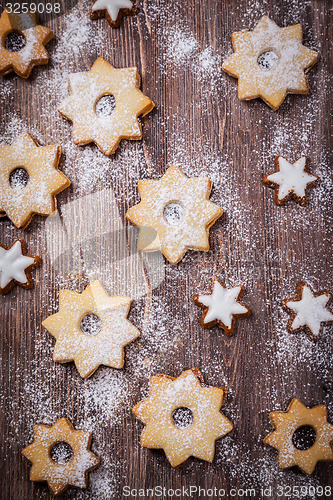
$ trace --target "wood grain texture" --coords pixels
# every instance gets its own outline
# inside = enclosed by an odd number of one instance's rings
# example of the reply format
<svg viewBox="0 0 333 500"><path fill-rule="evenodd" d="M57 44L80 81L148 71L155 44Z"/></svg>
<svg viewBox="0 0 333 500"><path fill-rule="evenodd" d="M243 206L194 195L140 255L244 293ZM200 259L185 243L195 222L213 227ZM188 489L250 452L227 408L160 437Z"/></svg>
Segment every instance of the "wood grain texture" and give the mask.
<svg viewBox="0 0 333 500"><path fill-rule="evenodd" d="M319 463L311 479L294 469L279 472L276 452L261 442L270 429L269 411L286 409L293 396L309 406L326 403L333 422L332 394L324 390L325 381L332 380L332 326L326 327L321 339L314 345L305 334L290 335L286 331L288 316L281 307L282 298L294 295L298 281L307 280L315 290L333 289L331 237L332 227L332 180L330 151L332 104L330 93L332 24L329 20L331 0L300 1L232 0L138 0L139 15L124 18L119 29L113 31L104 20L88 20L88 1L80 1L73 11L48 23L56 37L47 46L51 57L49 66L35 68L27 82L12 74L1 79L1 138L10 144L18 131L28 129L42 145L60 143L63 152L60 167L73 184L58 196L59 216L51 220L36 216L25 231L18 230L5 218L0 220L0 243L8 245L17 237L26 239L28 253L41 255L43 263L33 274L35 285L31 291L17 288L0 300L1 326L1 494L1 499L26 500L51 498L46 486L29 482L29 463L21 455L21 449L32 441L34 423L53 423L58 417L68 417L75 427L93 430L93 450L102 460L101 468L90 474L87 493L70 489L61 498L92 499L122 498L123 485L145 489L160 485L173 489L193 485L227 490L224 498L232 498L232 488L255 488L259 499L261 487L273 487L272 498L277 498L277 486L332 486L332 464ZM228 399L222 410L234 423L233 433L217 442L215 461L210 464L190 458L182 467L172 470L162 451L142 449L139 444L142 427L129 410L148 393L148 376L159 372L174 376L194 366L202 372L207 384L228 387ZM139 178L160 178L171 163L179 165L187 176L209 176L213 182L211 200L221 206L225 213L210 230L210 252L202 253L190 252L174 267L155 256L139 256L136 251L137 233L125 219L126 210L139 201L137 183ZM40 322L58 309L58 290L65 287L81 292L92 278L100 279L110 293L132 293L133 301L130 318L143 335L126 349L124 373L103 366L87 381L83 381L72 363L63 365L52 362L53 340ZM63 119L55 109L67 92L64 82L70 72L87 71L99 55L117 67L138 66L142 79L142 91L156 103L156 109L143 120L144 139L138 142L123 141L113 158L104 157L93 144L79 148L71 143L72 124ZM231 32L254 27L263 14L269 15L279 26L302 23L305 44L320 52L319 62L309 73L310 92L308 96L289 95L276 113L260 101L240 102L237 97L237 81L222 72L221 63L231 52ZM228 337L216 327L206 332L200 325L201 310L193 304L192 296L208 289L209 280L215 276L228 285L243 283L246 287L242 301L252 309L252 317L237 321L234 336ZM273 191L263 185L262 176L273 171L275 155L280 154L293 161L303 154L309 156L309 171L321 177L322 183L309 191L309 204L304 208L291 201L281 208L273 203ZM108 402L109 387L120 381L120 386L129 396ZM127 265L116 265L125 258Z"/></svg>

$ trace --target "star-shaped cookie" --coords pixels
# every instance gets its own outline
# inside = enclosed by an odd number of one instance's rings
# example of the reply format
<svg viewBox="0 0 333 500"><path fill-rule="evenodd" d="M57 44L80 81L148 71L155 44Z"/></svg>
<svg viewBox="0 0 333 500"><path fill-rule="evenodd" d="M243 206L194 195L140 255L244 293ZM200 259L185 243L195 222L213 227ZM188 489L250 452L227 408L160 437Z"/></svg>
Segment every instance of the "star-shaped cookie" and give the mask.
<svg viewBox="0 0 333 500"><path fill-rule="evenodd" d="M69 76L69 86L71 94L59 107L60 114L69 120L73 122L73 140L75 144L83 145L93 142L99 147L104 154L109 155L114 153L122 139L128 139L137 140L142 138L142 129L138 120L138 116L144 116L154 108L154 103L139 90L140 84L140 77L137 67L118 69L113 67L100 56L93 65L90 71L73 74ZM113 96L115 100L115 107L112 113L106 116L99 116L96 112L96 105L99 99L107 95Z"/></svg>
<svg viewBox="0 0 333 500"><path fill-rule="evenodd" d="M191 456L210 462L214 460L215 448L215 440L221 438L232 430L233 426L230 420L221 413L220 409L226 398L226 389L215 387L203 387L199 380L203 382L201 373L196 368L185 371L177 378L159 374L150 378L150 396L136 405L133 409L134 415L146 425L142 432L140 442L142 446L149 448L162 448L172 467L176 467L183 463ZM192 422L185 426L175 425L174 413L180 409L185 409L192 414Z"/></svg>
<svg viewBox="0 0 333 500"><path fill-rule="evenodd" d="M74 361L74 362L82 378L89 378L101 364L115 368L122 368L124 364L124 347L137 338L140 334L139 330L128 321L127 317L130 307L131 299L127 297L112 297L107 294L99 281L94 281L81 293L65 290L59 290L59 312L50 316L42 322L43 326L56 338L56 342L53 355L53 360L62 363ZM82 320L92 315L98 317L101 323L100 330L95 334L84 333L82 329Z"/></svg>
<svg viewBox="0 0 333 500"><path fill-rule="evenodd" d="M8 248L1 244L0 245L0 294L4 295L7 293L14 287L15 283L22 287L27 289L32 287L33 283L31 275L31 271L40 265L41 261L40 257L33 255L26 255L26 245L24 241L20 239L18 239Z"/></svg>
<svg viewBox="0 0 333 500"><path fill-rule="evenodd" d="M324 290L314 293L309 285L304 282L298 284L296 296L292 298L287 298L283 300L283 305L286 310L291 315L287 325L287 330L291 333L293 333L304 330L311 340L315 341L319 339L322 328L322 323L333 322L333 312L327 307L331 301L332 293L328 290Z"/></svg>
<svg viewBox="0 0 333 500"><path fill-rule="evenodd" d="M260 97L274 110L278 109L288 93L299 94L307 94L309 89L305 71L310 68L317 62L318 54L302 44L302 28L300 24L281 28L265 15L259 22L253 31L242 31L232 33L232 41L234 52L223 64L222 69L232 76L238 78L238 96L240 100L248 100Z"/></svg>
<svg viewBox="0 0 333 500"><path fill-rule="evenodd" d="M264 438L264 443L278 450L278 462L280 468L288 468L293 466L297 466L304 472L309 475L314 471L317 462L322 461L333 461L333 450L331 445L333 438L333 425L327 422L327 410L324 405L320 405L308 408L304 405L295 397L291 402L286 411L275 411L270 413L270 420L275 429L269 435ZM294 433L299 429L306 426L313 428L316 435L314 444L309 449L300 449L295 446L293 442Z"/></svg>
<svg viewBox="0 0 333 500"><path fill-rule="evenodd" d="M137 10L132 1L130 0L94 0L91 8L90 15L91 18L94 19L105 17L109 23L112 28L117 28L120 24L122 17L126 15L135 14Z"/></svg>
<svg viewBox="0 0 333 500"><path fill-rule="evenodd" d="M62 149L57 145L38 147L37 143L28 132L23 132L12 145L0 145L0 217L7 215L16 227L25 229L35 214L47 216L54 212L56 208L55 196L71 184L68 178L57 169ZM28 183L24 186L11 185L11 175L18 169L24 169L28 175Z"/></svg>
<svg viewBox="0 0 333 500"><path fill-rule="evenodd" d="M57 495L62 493L70 486L78 487L83 489L87 488L88 472L96 468L100 462L97 456L90 451L91 437L91 433L87 431L75 430L70 421L66 418L60 418L53 426L45 425L34 425L34 442L22 450L22 454L32 463L30 474L30 481L45 481L47 482L52 494ZM61 461L56 461L52 459L52 451L54 447L60 443L64 443L72 449L72 457L64 463Z"/></svg>
<svg viewBox="0 0 333 500"><path fill-rule="evenodd" d="M282 205L292 198L300 205L305 206L308 200L307 189L314 186L319 182L319 178L317 176L311 175L307 172L306 167L308 161L306 157L301 157L293 163L288 162L283 156L277 156L275 160L275 167L276 171L274 173L264 176L263 181L265 185L275 189L274 200L277 205Z"/></svg>
<svg viewBox="0 0 333 500"><path fill-rule="evenodd" d="M39 65L47 64L49 59L49 55L44 46L53 38L53 32L49 29L38 24L37 15L32 13L20 14L9 13L4 9L0 18L0 75L4 75L13 71L18 75L24 78L28 78L34 66ZM16 52L6 49L6 38L13 32L22 34L25 39L25 46L20 50Z"/></svg>
<svg viewBox="0 0 333 500"><path fill-rule="evenodd" d="M201 323L204 328L211 328L217 324L222 329L229 335L232 335L234 331L236 319L251 316L251 309L239 301L244 292L244 285L238 285L228 288L217 279L211 281L209 286L211 294L207 295L195 295L193 299L196 305L202 308L204 312L201 319Z"/></svg>
<svg viewBox="0 0 333 500"><path fill-rule="evenodd" d="M142 251L153 251L160 250L170 263L174 264L180 261L188 249L203 251L209 251L209 229L222 214L222 209L209 200L212 184L209 178L187 178L178 167L171 165L160 180L140 180L138 186L141 202L127 211L126 217L134 224L140 227L138 243L138 249Z"/></svg>

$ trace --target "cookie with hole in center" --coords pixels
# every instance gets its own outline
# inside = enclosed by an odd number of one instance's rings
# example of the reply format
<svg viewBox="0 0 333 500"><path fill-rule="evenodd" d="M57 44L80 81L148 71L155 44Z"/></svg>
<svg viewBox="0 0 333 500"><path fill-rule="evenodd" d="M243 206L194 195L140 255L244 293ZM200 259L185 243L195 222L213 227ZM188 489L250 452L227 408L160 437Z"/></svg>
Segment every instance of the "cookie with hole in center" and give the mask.
<svg viewBox="0 0 333 500"><path fill-rule="evenodd" d="M117 28L120 24L123 16L129 15L133 15L137 13L137 8L131 0L94 0L92 6L90 10L90 15L91 19L106 18L112 28Z"/></svg>
<svg viewBox="0 0 333 500"><path fill-rule="evenodd" d="M7 215L17 228L25 229L35 214L46 216L51 215L56 209L56 203L55 196L70 185L70 181L58 168L61 152L60 145L39 146L29 133L24 132L10 145L0 144L0 217Z"/></svg>
<svg viewBox="0 0 333 500"><path fill-rule="evenodd" d="M294 398L289 405L286 411L275 411L270 413L270 421L275 430L264 438L264 443L278 450L278 463L280 468L287 468L295 466L299 467L303 472L309 475L313 472L318 461L333 461L333 450L331 444L333 437L333 425L327 421L327 409L325 405L320 405L309 408L302 404L299 399ZM305 427L309 431L314 430L313 435L309 434L307 436ZM297 435L299 430L303 430L305 435Z"/></svg>
<svg viewBox="0 0 333 500"><path fill-rule="evenodd" d="M237 317L238 318L243 318L251 316L251 309L240 301L245 289L243 285L235 285L228 288L218 279L215 279L210 282L209 286L210 294L198 294L194 296L193 301L198 306L204 311L201 320L201 325L207 329L217 325L229 335L233 334Z"/></svg>
<svg viewBox="0 0 333 500"><path fill-rule="evenodd" d="M307 94L309 90L308 80L305 75L305 71L311 68L318 60L318 54L302 44L303 35L301 24L280 28L269 18L264 15L253 31L246 30L232 33L232 42L234 53L224 61L222 69L230 75L238 79L238 96L240 100L249 100L261 97L273 110L277 110L283 102L287 94Z"/></svg>
<svg viewBox="0 0 333 500"><path fill-rule="evenodd" d="M46 481L52 494L59 495L71 486L85 489L87 486L88 477L88 472L96 468L100 462L97 456L90 451L91 439L91 432L80 430L75 430L70 421L66 418L61 418L53 426L45 425L34 425L34 442L22 450L22 454L32 463L30 474L30 481ZM63 453L59 445L66 445L65 451L68 453Z"/></svg>
<svg viewBox="0 0 333 500"><path fill-rule="evenodd" d="M210 462L214 460L215 448L215 441L230 432L233 428L232 422L219 411L226 399L227 392L225 388L203 386L203 377L198 369L194 368L183 372L177 379L160 373L150 378L150 396L136 405L133 409L134 415L146 425L141 434L140 444L144 447L163 449L170 464L174 467L179 466L191 456Z"/></svg>
<svg viewBox="0 0 333 500"><path fill-rule="evenodd" d="M142 139L142 129L137 117L147 115L154 107L154 103L139 90L140 84L140 77L137 67L117 69L113 67L100 56L93 65L90 71L73 74L69 76L69 87L71 94L60 106L58 110L62 116L73 122L73 140L75 144L82 145L94 142L106 156L114 153L122 139L137 140ZM110 114L99 116L96 111L99 100L110 95L114 100L114 108Z"/></svg>
<svg viewBox="0 0 333 500"><path fill-rule="evenodd" d="M138 249L142 251L153 251L160 250L170 263L174 264L178 263L189 249L203 251L209 251L209 229L222 214L222 209L209 200L212 183L209 178L187 178L177 166L171 165L160 180L139 180L138 188L141 199L140 203L129 209L126 214L126 218L140 228L138 243Z"/></svg>
<svg viewBox="0 0 333 500"><path fill-rule="evenodd" d="M48 317L42 323L52 336L56 337L56 342L52 360L63 363L74 361L81 377L86 378L90 377L100 365L121 369L124 364L124 347L137 338L140 334L139 330L127 319L131 302L130 297L114 296L109 296L99 281L93 281L81 294L68 290L59 290L59 312Z"/></svg>
<svg viewBox="0 0 333 500"><path fill-rule="evenodd" d="M49 59L49 55L44 46L53 38L53 32L46 27L39 25L37 15L34 13L19 14L9 13L4 9L0 18L0 75L5 75L13 71L22 78L28 78L34 66L47 64ZM8 41L13 34L21 38L16 48L14 43L12 48L9 48Z"/></svg>
<svg viewBox="0 0 333 500"><path fill-rule="evenodd" d="M40 257L36 255L28 255L26 252L26 244L21 238L12 243L8 248L0 243L0 294L5 295L14 287L15 283L23 288L28 289L32 287L33 283L31 275L32 270L33 270L40 265L41 261Z"/></svg>
<svg viewBox="0 0 333 500"><path fill-rule="evenodd" d="M263 177L263 183L267 186L274 189L274 200L277 206L283 205L292 198L303 207L308 203L308 189L315 186L320 181L318 177L310 174L306 169L308 161L307 157L301 157L293 163L291 163L281 156L277 156L275 159L275 172L267 175Z"/></svg>

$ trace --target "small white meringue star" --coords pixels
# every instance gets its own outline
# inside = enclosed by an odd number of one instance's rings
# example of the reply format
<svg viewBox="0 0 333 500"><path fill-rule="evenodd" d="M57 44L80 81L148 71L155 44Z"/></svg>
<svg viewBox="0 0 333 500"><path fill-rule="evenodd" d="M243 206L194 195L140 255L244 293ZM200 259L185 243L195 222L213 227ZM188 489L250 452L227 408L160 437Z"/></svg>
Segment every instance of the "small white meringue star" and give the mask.
<svg viewBox="0 0 333 500"><path fill-rule="evenodd" d="M293 196L300 205L305 205L307 201L306 189L318 181L318 176L311 175L305 170L307 163L307 157L301 157L293 163L288 162L284 157L279 156L275 159L277 171L264 177L264 183L267 185L276 189L275 194L275 201L278 205L283 204Z"/></svg>
<svg viewBox="0 0 333 500"><path fill-rule="evenodd" d="M248 317L251 313L250 309L242 303L239 300L243 294L244 288L241 284L230 288L227 288L217 280L214 280L210 287L212 293L209 295L196 295L194 298L194 302L205 310L201 320L202 326L208 328L218 323L219 327L225 330L227 334L232 334L235 326L235 321L237 317Z"/></svg>
<svg viewBox="0 0 333 500"><path fill-rule="evenodd" d="M0 246L0 288L4 289L12 280L16 280L18 282L25 285L28 281L28 277L26 276L25 269L35 263L35 257L26 256L22 254L22 247L20 241L16 241L8 250Z"/></svg>
<svg viewBox="0 0 333 500"><path fill-rule="evenodd" d="M112 21L116 22L118 18L119 12L122 9L133 9L133 4L131 0L97 0L92 8L93 11L102 10L106 9L110 17L111 17Z"/></svg>
<svg viewBox="0 0 333 500"><path fill-rule="evenodd" d="M321 328L321 323L324 322L333 321L333 313L326 307L332 297L329 291L322 291L314 294L309 286L305 283L300 283L297 290L297 296L293 299L284 299L284 305L288 310L292 311L290 320L288 324L288 329L291 331L295 331L303 327L308 331L309 336L315 339L318 338Z"/></svg>

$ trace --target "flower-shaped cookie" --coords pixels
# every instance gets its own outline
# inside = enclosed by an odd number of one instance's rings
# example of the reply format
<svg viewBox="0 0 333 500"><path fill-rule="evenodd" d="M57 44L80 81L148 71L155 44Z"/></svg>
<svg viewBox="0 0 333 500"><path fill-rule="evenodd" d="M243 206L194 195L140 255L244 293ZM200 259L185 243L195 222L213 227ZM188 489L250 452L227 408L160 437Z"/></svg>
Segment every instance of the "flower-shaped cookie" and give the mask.
<svg viewBox="0 0 333 500"><path fill-rule="evenodd" d="M104 154L109 155L114 153L122 139L142 139L142 128L138 121L138 116L144 116L152 110L154 106L153 102L140 91L140 77L136 67L131 68L115 69L100 56L95 62L90 71L70 75L69 84L71 95L60 105L59 110L61 115L73 122L73 140L75 144L83 145L93 142L99 147ZM96 105L101 98L108 95L115 99L115 107L112 113L106 116L99 116L96 112Z"/></svg>
<svg viewBox="0 0 333 500"><path fill-rule="evenodd" d="M275 430L264 438L264 443L278 450L278 462L280 468L288 468L294 466L298 466L304 473L311 475L318 461L333 461L333 450L331 444L333 440L333 425L327 422L327 410L324 405L320 405L309 408L305 406L295 397L289 405L286 411L275 411L270 413L270 419ZM312 445L303 449L294 444L296 430L309 426L315 433L315 439Z"/></svg>
<svg viewBox="0 0 333 500"><path fill-rule="evenodd" d="M26 228L34 214L49 215L55 211L56 207L55 196L71 184L67 177L57 169L62 149L57 145L39 147L30 134L26 132L19 136L12 145L0 145L0 217L7 215L17 228ZM12 182L14 173L24 169L28 177L26 185Z"/></svg>
<svg viewBox="0 0 333 500"><path fill-rule="evenodd" d="M51 30L38 24L38 20L35 13L19 14L9 13L4 9L0 19L0 75L4 75L14 71L20 76L24 78L28 78L34 66L39 65L47 64L49 59L49 55L44 46L53 38L53 34ZM25 46L16 52L6 49L6 38L12 33L19 33L25 37Z"/></svg>
<svg viewBox="0 0 333 500"><path fill-rule="evenodd" d="M293 333L305 330L309 338L314 341L319 339L322 328L322 323L333 322L333 312L327 307L331 301L332 293L328 290L322 290L316 293L314 293L309 285L304 282L300 282L297 288L296 296L292 298L287 298L283 300L283 305L286 310L291 315L287 325L287 330L291 333Z"/></svg>
<svg viewBox="0 0 333 500"><path fill-rule="evenodd" d="M105 17L109 23L112 28L117 28L120 24L122 17L126 15L135 14L137 9L136 8L131 0L93 0L93 4L91 8L90 15L91 19L96 19L100 18Z"/></svg>
<svg viewBox="0 0 333 500"><path fill-rule="evenodd" d="M317 61L319 55L302 44L302 28L299 24L283 28L279 27L265 15L259 22L253 31L242 31L232 33L232 43L235 52L224 62L222 67L224 71L238 79L238 96L240 100L248 100L260 97L274 110L278 109L288 93L301 94L307 94L309 89L308 82L304 70L311 68Z"/></svg>
<svg viewBox="0 0 333 500"><path fill-rule="evenodd" d="M100 461L97 456L90 451L91 437L91 433L87 431L74 430L73 426L67 418L60 418L53 426L43 425L34 425L34 442L22 450L22 454L33 464L30 473L30 481L46 481L53 495L57 495L63 492L70 486L78 487L83 489L87 487L87 473L98 466ZM68 461L63 460L57 461L52 458L52 452L55 446L61 443L64 443L71 448L72 456Z"/></svg>
<svg viewBox="0 0 333 500"><path fill-rule="evenodd" d="M209 251L209 229L222 214L222 209L209 200L212 183L208 178L187 178L178 167L171 165L160 180L140 180L138 186L141 202L127 211L126 217L134 224L140 227L138 243L138 249L142 251L153 251L160 250L167 259L173 264L178 263L189 249L204 251Z"/></svg>
<svg viewBox="0 0 333 500"><path fill-rule="evenodd" d="M300 205L305 206L308 200L307 189L317 184L319 180L318 176L311 175L306 171L307 161L307 157L301 157L293 163L288 162L283 156L277 156L275 159L275 167L276 171L274 173L264 176L263 181L265 185L275 189L274 200L277 205L282 205L292 198Z"/></svg>
<svg viewBox="0 0 333 500"><path fill-rule="evenodd" d="M65 290L59 290L59 312L50 316L41 323L56 339L53 357L54 361L63 363L73 361L82 377L86 378L91 376L101 364L115 368L122 368L124 364L124 347L137 338L140 334L139 330L126 319L130 308L131 299L127 297L112 297L107 294L99 281L94 281L81 293ZM85 324L90 324L95 329L84 328Z"/></svg>
<svg viewBox="0 0 333 500"><path fill-rule="evenodd" d="M136 405L133 409L134 415L146 425L142 432L140 442L142 446L150 448L162 448L172 466L177 467L191 456L211 462L213 461L215 450L215 440L221 438L232 430L233 424L219 411L226 398L226 389L215 387L203 387L200 383L199 379L203 382L201 373L195 368L184 372L177 378L159 374L150 378L150 396ZM182 417L176 425L176 415L179 410L186 411L192 419Z"/></svg>
<svg viewBox="0 0 333 500"><path fill-rule="evenodd" d="M229 335L232 335L234 331L236 319L251 316L251 309L239 301L244 292L244 285L238 285L228 288L217 279L211 281L209 287L211 294L207 295L202 294L198 295L195 295L193 299L196 305L202 308L204 312L201 319L201 323L204 328L211 328L217 324L222 329Z"/></svg>
<svg viewBox="0 0 333 500"><path fill-rule="evenodd" d="M26 255L26 244L22 239L17 240L8 248L1 244L0 245L0 294L4 295L10 291L14 286L15 283L22 287L27 289L33 287L33 282L31 276L31 271L40 265L41 261L40 257L33 255Z"/></svg>

